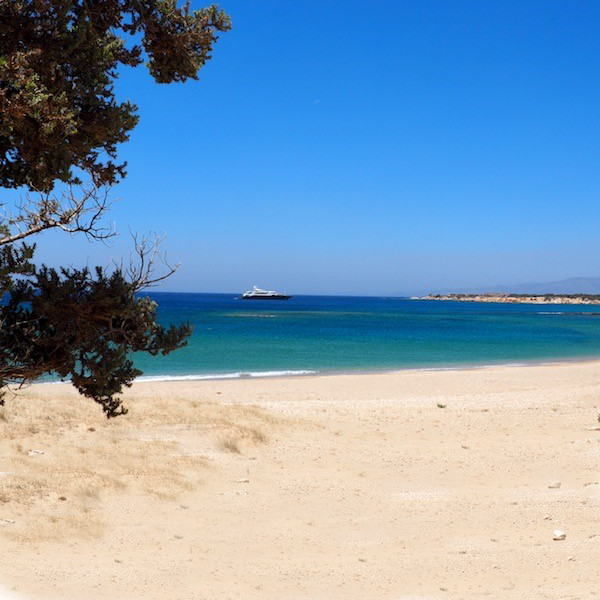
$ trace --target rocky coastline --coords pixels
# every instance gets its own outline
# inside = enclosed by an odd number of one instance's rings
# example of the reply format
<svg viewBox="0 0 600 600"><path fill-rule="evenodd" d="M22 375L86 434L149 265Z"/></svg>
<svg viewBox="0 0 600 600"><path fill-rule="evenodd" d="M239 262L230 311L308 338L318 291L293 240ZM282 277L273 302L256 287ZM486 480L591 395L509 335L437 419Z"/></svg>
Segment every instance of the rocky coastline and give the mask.
<svg viewBox="0 0 600 600"><path fill-rule="evenodd" d="M578 294L556 294L532 295L491 293L485 294L432 294L422 297L415 297L412 299L427 300L435 300L469 302L508 303L547 304L597 305L600 305L600 295Z"/></svg>

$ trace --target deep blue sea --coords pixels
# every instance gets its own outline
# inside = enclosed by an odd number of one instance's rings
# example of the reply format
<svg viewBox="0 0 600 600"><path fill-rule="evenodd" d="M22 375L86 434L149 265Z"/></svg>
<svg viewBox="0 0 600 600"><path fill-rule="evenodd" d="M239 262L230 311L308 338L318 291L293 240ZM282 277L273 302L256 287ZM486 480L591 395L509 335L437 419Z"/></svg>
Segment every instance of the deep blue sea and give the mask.
<svg viewBox="0 0 600 600"><path fill-rule="evenodd" d="M135 356L135 362L146 377L185 378L263 376L311 372L341 372L508 364L600 357L600 306L501 304L411 300L399 298L320 296L296 296L287 301L242 301L232 294L201 294L151 293L159 305L159 321L164 324L189 322L195 326L195 331L187 346L166 357Z"/></svg>

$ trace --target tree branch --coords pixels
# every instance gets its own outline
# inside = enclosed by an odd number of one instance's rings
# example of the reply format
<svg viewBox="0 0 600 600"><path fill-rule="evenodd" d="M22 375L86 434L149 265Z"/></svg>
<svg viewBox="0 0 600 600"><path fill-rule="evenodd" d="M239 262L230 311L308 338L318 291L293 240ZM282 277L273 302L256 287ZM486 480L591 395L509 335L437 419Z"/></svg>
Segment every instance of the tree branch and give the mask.
<svg viewBox="0 0 600 600"><path fill-rule="evenodd" d="M166 253L160 250L160 245L166 236L159 236L156 234L152 237L148 235L141 237L137 234L132 234L135 252L137 260L131 259L128 266L124 268L121 266L129 282L138 290L145 289L156 286L160 282L172 276L177 270L181 263L170 265L167 260ZM165 266L165 272L161 275L155 275L159 265Z"/></svg>
<svg viewBox="0 0 600 600"><path fill-rule="evenodd" d="M57 228L71 234L82 233L91 239L104 241L117 234L112 228L101 226L100 221L112 204L109 198L110 187L95 184L93 180L86 185L69 184L59 195L42 192L35 199L29 193L16 204L16 214L7 209L0 218L0 246L16 242L46 230Z"/></svg>

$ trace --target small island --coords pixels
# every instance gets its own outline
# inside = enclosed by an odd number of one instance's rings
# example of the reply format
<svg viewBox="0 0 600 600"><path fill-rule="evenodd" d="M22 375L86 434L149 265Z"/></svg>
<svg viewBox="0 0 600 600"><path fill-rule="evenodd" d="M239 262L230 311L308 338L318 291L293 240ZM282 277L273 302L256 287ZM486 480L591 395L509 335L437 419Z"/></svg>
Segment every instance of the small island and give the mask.
<svg viewBox="0 0 600 600"><path fill-rule="evenodd" d="M465 302L511 303L544 304L566 304L589 305L596 305L600 304L600 295L584 294L519 294L497 293L487 293L483 294L430 294L424 297L415 297L412 299L427 300L441 300Z"/></svg>

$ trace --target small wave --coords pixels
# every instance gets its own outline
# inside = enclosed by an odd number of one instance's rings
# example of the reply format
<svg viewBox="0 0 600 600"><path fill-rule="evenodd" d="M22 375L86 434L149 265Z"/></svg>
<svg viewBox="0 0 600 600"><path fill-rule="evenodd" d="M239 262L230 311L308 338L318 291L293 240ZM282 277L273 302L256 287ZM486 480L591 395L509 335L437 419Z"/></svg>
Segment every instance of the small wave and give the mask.
<svg viewBox="0 0 600 600"><path fill-rule="evenodd" d="M184 375L160 375L142 376L136 379L136 381L143 382L154 381L152 382L169 381L184 381L207 380L232 379L255 378L281 377L317 374L319 371L309 370L284 370L280 371L268 371L246 372L240 372L216 374Z"/></svg>
<svg viewBox="0 0 600 600"><path fill-rule="evenodd" d="M251 313L226 313L222 316L228 317L241 318L274 318L279 315L273 314Z"/></svg>
<svg viewBox="0 0 600 600"><path fill-rule="evenodd" d="M562 311L541 311L536 314L545 315L559 315L566 314Z"/></svg>
<svg viewBox="0 0 600 600"><path fill-rule="evenodd" d="M418 372L425 371L447 371L480 370L497 367L523 367L532 366L538 364L537 362L516 362L496 363L492 362L479 364L475 363L462 363L449 366L435 366L398 368L391 371L392 372L401 371L405 370ZM541 364L547 364L545 363L538 363Z"/></svg>

